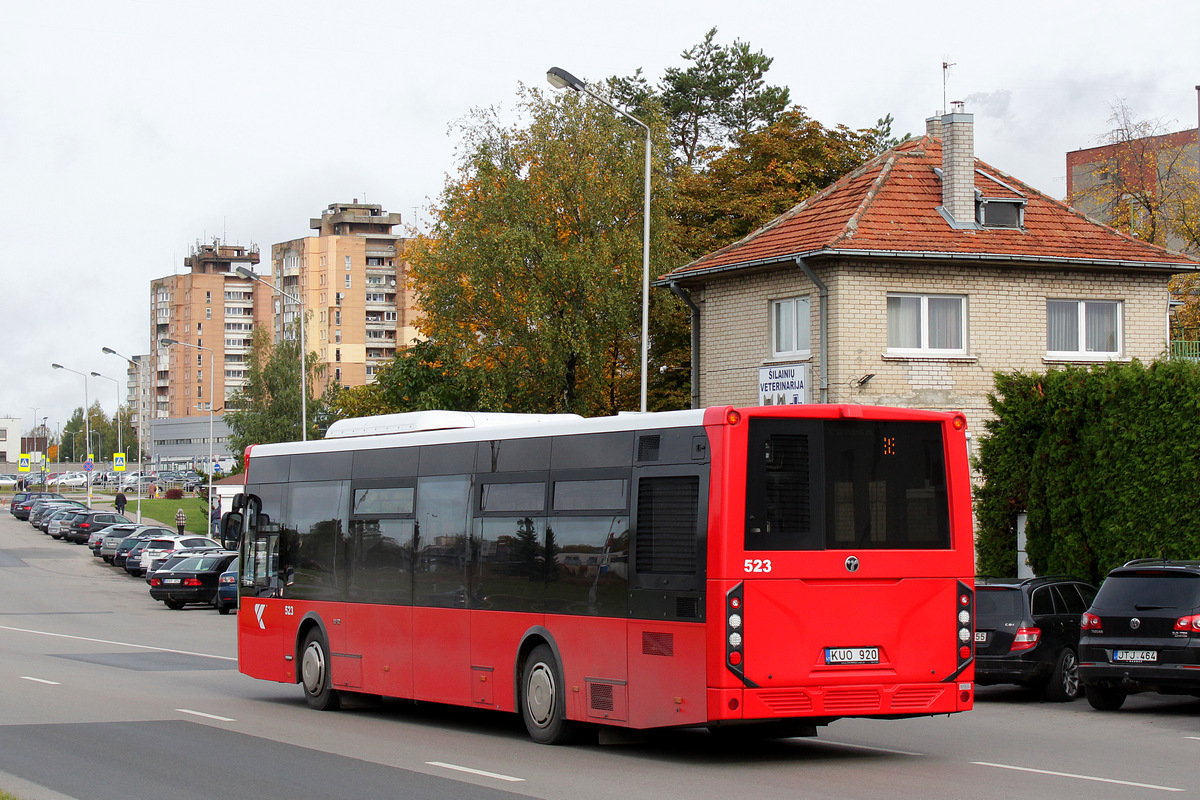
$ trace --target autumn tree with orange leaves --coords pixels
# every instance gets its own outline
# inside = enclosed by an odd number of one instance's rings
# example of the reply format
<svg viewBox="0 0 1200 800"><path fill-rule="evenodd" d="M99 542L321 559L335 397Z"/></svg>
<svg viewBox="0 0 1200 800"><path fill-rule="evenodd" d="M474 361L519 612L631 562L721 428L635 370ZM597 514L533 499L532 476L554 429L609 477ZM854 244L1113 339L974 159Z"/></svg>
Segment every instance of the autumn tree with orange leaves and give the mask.
<svg viewBox="0 0 1200 800"><path fill-rule="evenodd" d="M473 391L468 403L480 411L569 412L592 416L637 408L639 392L644 133L586 96L571 92L551 94L523 86L517 102L522 124L504 125L495 110L476 110L463 125L460 164L439 198L433 232L411 244L410 274L424 313L419 330L439 348L439 361L452 365L458 381L467 375ZM650 120L654 136L651 262L652 277L681 263L673 244L670 187L665 178L666 126L657 118ZM666 293L654 292L652 321L668 317L685 321L678 300ZM687 400L652 391L656 408L686 407ZM651 364L652 381L665 371Z"/></svg>

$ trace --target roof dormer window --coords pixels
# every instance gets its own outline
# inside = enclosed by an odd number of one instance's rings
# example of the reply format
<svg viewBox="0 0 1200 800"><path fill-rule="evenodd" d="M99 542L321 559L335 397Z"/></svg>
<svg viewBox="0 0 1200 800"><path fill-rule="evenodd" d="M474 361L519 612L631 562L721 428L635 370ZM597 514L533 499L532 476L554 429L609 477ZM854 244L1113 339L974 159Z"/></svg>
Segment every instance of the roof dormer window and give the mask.
<svg viewBox="0 0 1200 800"><path fill-rule="evenodd" d="M1021 198L979 198L976 205L977 221L983 228L1011 228L1018 229L1023 227L1024 208L1027 201Z"/></svg>

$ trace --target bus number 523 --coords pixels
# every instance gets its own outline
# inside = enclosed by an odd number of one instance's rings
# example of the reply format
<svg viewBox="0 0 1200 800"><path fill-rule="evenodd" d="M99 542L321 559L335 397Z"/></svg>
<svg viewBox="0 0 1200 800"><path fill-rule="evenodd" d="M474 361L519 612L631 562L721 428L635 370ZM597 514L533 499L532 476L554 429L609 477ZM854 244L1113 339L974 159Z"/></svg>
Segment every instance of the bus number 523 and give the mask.
<svg viewBox="0 0 1200 800"><path fill-rule="evenodd" d="M744 571L750 573L764 573L772 571L772 564L770 559L746 559L744 565Z"/></svg>

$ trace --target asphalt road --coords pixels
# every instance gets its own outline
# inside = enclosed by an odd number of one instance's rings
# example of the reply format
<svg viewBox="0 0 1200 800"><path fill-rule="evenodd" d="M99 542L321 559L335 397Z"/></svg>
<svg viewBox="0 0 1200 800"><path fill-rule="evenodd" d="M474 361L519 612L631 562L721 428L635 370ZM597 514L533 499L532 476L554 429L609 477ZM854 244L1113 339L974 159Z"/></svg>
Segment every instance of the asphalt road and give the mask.
<svg viewBox="0 0 1200 800"><path fill-rule="evenodd" d="M1061 705L1042 702L1034 693L1014 687L980 688L975 712L948 717L896 721L842 720L820 730L819 737L734 746L700 731L668 731L596 745L556 748L532 744L515 715L396 701L361 701L338 713L308 710L298 687L254 681L237 673L233 618L199 607L172 612L149 598L146 584L96 560L86 548L55 541L0 511L0 787L25 800L161 798L399 798L488 800L514 797L623 799L836 798L1137 798L1200 795L1200 701L1190 698L1133 695L1120 712L1096 713L1083 700Z"/></svg>

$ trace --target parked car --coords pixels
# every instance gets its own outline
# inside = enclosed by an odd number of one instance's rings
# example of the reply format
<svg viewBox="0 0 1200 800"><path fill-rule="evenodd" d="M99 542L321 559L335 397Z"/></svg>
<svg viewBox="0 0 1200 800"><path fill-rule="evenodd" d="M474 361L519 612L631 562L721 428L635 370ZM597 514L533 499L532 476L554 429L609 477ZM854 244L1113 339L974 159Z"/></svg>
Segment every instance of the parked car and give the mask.
<svg viewBox="0 0 1200 800"><path fill-rule="evenodd" d="M186 603L203 603L216 606L219 578L237 556L235 551L222 551L186 556L157 571L150 580L150 595L156 600L161 600L172 610L182 609Z"/></svg>
<svg viewBox="0 0 1200 800"><path fill-rule="evenodd" d="M1088 702L1099 711L1120 709L1128 694L1150 691L1166 694L1200 695L1200 561L1177 561L1158 559L1133 560L1109 573L1081 623L1080 654L1080 677Z"/></svg>
<svg viewBox="0 0 1200 800"><path fill-rule="evenodd" d="M94 532L118 523L128 523L132 521L123 515L110 511L92 509L77 515L72 520L70 527L66 532L63 538L77 544L84 544L88 542L90 535Z"/></svg>
<svg viewBox="0 0 1200 800"><path fill-rule="evenodd" d="M39 523L37 527L44 533L49 533L49 528L50 522L56 518L61 519L67 514L76 512L87 509L84 504L73 501L66 501L61 503L57 503L42 512Z"/></svg>
<svg viewBox="0 0 1200 800"><path fill-rule="evenodd" d="M1096 595L1095 586L1073 576L1046 576L1026 579L976 578L975 682L981 685L1010 683L1039 688L1048 700L1060 702L1072 700L1079 696L1078 655L1081 617Z"/></svg>
<svg viewBox="0 0 1200 800"><path fill-rule="evenodd" d="M59 488L76 488L88 486L88 474L85 472L70 472L60 476L54 480L53 485Z"/></svg>
<svg viewBox="0 0 1200 800"><path fill-rule="evenodd" d="M185 548L208 547L224 549L219 542L207 537L186 534L181 536L176 534L149 540L141 555L141 570L148 580L154 568L161 565L172 552Z"/></svg>
<svg viewBox="0 0 1200 800"><path fill-rule="evenodd" d="M238 575L240 559L236 557L218 579L218 589L216 603L216 608L221 615L226 615L238 608L239 599L238 590Z"/></svg>
<svg viewBox="0 0 1200 800"><path fill-rule="evenodd" d="M39 499L49 498L64 499L61 494L54 492L45 492L36 491L32 492L24 492L16 494L10 506L10 512L19 520L27 521L33 504Z"/></svg>
<svg viewBox="0 0 1200 800"><path fill-rule="evenodd" d="M0 489L14 489L19 479L18 476L9 474L0 474Z"/></svg>
<svg viewBox="0 0 1200 800"><path fill-rule="evenodd" d="M45 513L50 510L71 503L78 502L54 498L44 498L36 501L30 507L27 521L34 527L39 527Z"/></svg>
<svg viewBox="0 0 1200 800"><path fill-rule="evenodd" d="M144 574L144 570L141 565L141 555L151 539L137 541L126 553L124 563L122 565L126 572L135 577L139 577Z"/></svg>
<svg viewBox="0 0 1200 800"><path fill-rule="evenodd" d="M48 528L48 533L52 538L66 541L72 524L78 518L82 519L84 515L88 514L88 509L84 508L71 511L58 520L56 526L52 529Z"/></svg>
<svg viewBox="0 0 1200 800"><path fill-rule="evenodd" d="M122 523L111 526L103 531L104 535L100 550L100 556L106 563L115 564L115 556L122 543L127 539L133 540L155 538L172 534L170 530L158 526L144 525L136 523ZM129 548L125 548L127 553Z"/></svg>

